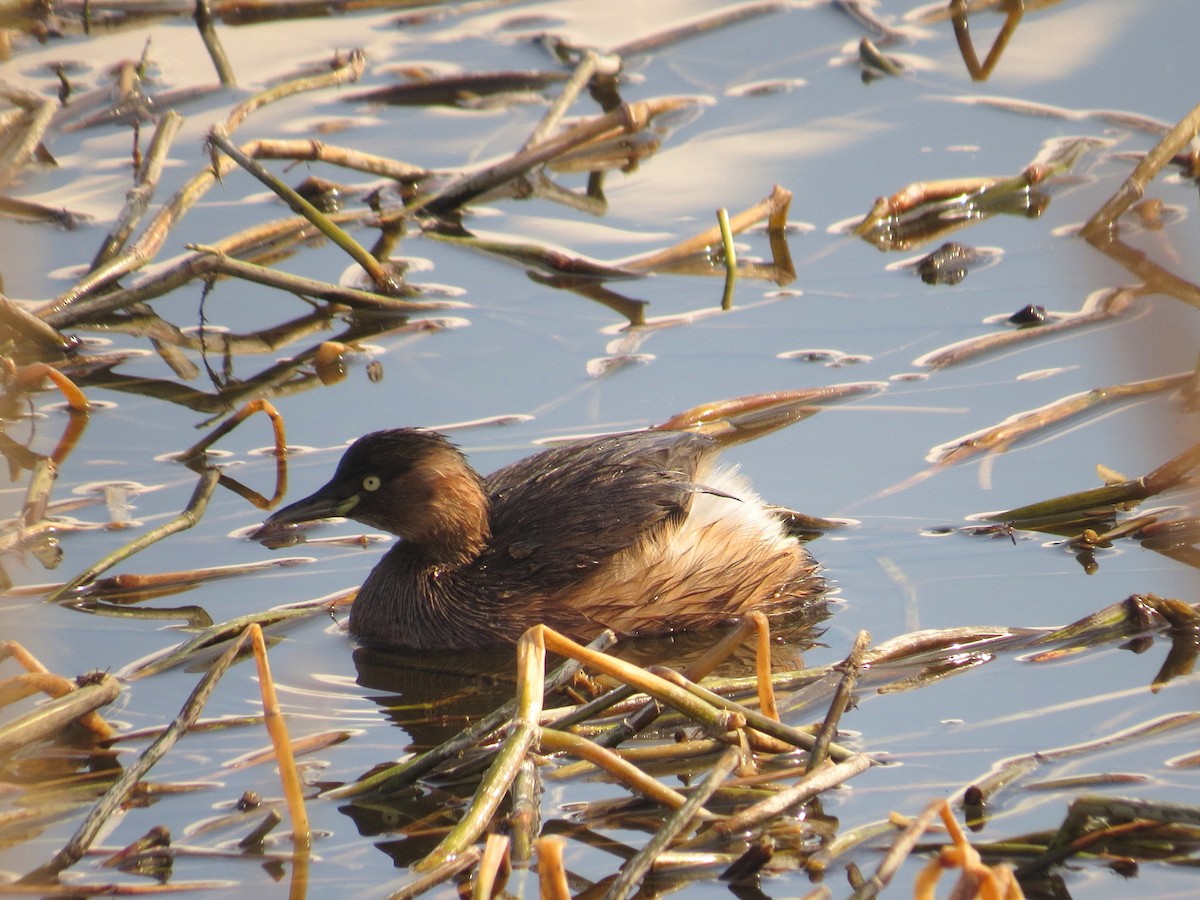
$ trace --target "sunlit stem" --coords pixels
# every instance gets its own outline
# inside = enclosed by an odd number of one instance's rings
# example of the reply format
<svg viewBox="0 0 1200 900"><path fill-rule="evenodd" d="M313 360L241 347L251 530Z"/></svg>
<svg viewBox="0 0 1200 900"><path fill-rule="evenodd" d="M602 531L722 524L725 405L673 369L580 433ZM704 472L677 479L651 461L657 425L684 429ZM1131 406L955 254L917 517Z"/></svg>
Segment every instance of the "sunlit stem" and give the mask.
<svg viewBox="0 0 1200 900"><path fill-rule="evenodd" d="M517 686L518 708L508 735L484 777L469 808L459 822L433 851L414 866L418 870L428 870L448 861L470 846L487 827L512 783L522 762L538 736L544 686L544 673L546 646L542 636L550 631L541 625L528 630L519 640L517 648Z"/></svg>
<svg viewBox="0 0 1200 900"><path fill-rule="evenodd" d="M193 527L202 517L220 477L220 471L212 466L205 469L185 510L165 524L145 534L106 556L49 594L46 601L55 602L80 586L89 582L107 570L151 545L173 534Z"/></svg>

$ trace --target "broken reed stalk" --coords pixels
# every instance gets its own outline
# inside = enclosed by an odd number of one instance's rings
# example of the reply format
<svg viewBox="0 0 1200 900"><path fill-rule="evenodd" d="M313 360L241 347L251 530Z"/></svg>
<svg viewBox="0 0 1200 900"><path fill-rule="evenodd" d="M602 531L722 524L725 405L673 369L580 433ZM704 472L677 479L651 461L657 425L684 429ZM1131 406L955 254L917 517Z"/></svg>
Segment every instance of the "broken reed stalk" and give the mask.
<svg viewBox="0 0 1200 900"><path fill-rule="evenodd" d="M202 255L200 260L211 261L206 267L212 272L240 278L301 295L347 306L352 308L394 312L414 312L459 307L466 304L450 301L417 302L401 299L393 294L375 293L286 273L260 265L240 260L225 254L215 248L201 245L192 245L191 249ZM408 297L417 291L410 287L393 286Z"/></svg>
<svg viewBox="0 0 1200 900"><path fill-rule="evenodd" d="M17 178L23 168L36 153L59 105L57 100L6 84L0 84L0 97L24 109L16 139L0 150L0 189Z"/></svg>
<svg viewBox="0 0 1200 900"><path fill-rule="evenodd" d="M737 256L727 208L721 207L716 212L720 234L726 273L724 289L720 308L726 310L732 309L733 290L737 279Z"/></svg>
<svg viewBox="0 0 1200 900"><path fill-rule="evenodd" d="M60 390L70 410L75 413L88 413L91 407L86 397L80 389L69 377L59 370L45 363L33 363L17 371L17 378L33 387L43 378L48 379Z"/></svg>
<svg viewBox="0 0 1200 900"><path fill-rule="evenodd" d="M668 671L656 674L633 664L584 647L550 629L545 629L542 638L547 650L578 660L593 670L617 678L628 685L671 706L684 715L720 734L743 727L746 723L744 708L735 709L718 707L708 698L703 699L673 680L679 674Z"/></svg>
<svg viewBox="0 0 1200 900"><path fill-rule="evenodd" d="M731 700L690 681L681 675L669 670L662 670L658 673L671 684L680 688L709 707L719 709L735 715L742 721L738 727L748 727L795 748L811 751L816 737L801 730L772 719L743 705ZM829 756L840 761L856 756L853 752L832 742L829 747Z"/></svg>
<svg viewBox="0 0 1200 900"><path fill-rule="evenodd" d="M624 268L640 271L651 271L691 255L705 252L723 240L720 226L716 226L663 250L622 263ZM768 222L768 229L781 230L785 227L792 193L776 184L768 197L751 207L733 216L729 221L730 234L738 234L766 218Z"/></svg>
<svg viewBox="0 0 1200 900"><path fill-rule="evenodd" d="M593 764L633 791L674 810L682 808L688 800L686 796L661 783L611 750L574 733L543 727L541 731L540 744L543 751L555 753L564 752Z"/></svg>
<svg viewBox="0 0 1200 900"><path fill-rule="evenodd" d="M540 896L543 900L570 900L571 895L563 862L563 851L565 839L557 835L541 836L536 843L538 863L537 865Z"/></svg>
<svg viewBox="0 0 1200 900"><path fill-rule="evenodd" d="M511 857L514 865L524 866L528 864L540 829L540 799L541 785L538 767L534 760L527 757L522 763L513 784L509 820L512 840Z"/></svg>
<svg viewBox="0 0 1200 900"><path fill-rule="evenodd" d="M277 557L254 562L152 573L128 573L97 579L91 583L86 591L87 596L94 599L108 599L132 593L155 592L170 593L177 589L201 584L209 581L240 576L268 569L283 568L304 564L312 557Z"/></svg>
<svg viewBox="0 0 1200 900"><path fill-rule="evenodd" d="M14 357L16 362L22 362L28 359L60 359L71 345L67 338L55 329L35 316L25 308L0 293L0 325L18 336Z"/></svg>
<svg viewBox="0 0 1200 900"><path fill-rule="evenodd" d="M447 861L471 846L487 827L516 776L518 770L538 736L544 689L546 644L543 636L549 631L543 626L535 626L522 635L517 647L517 710L505 740L476 791L468 808L460 820L435 849L413 866L418 870L427 870Z"/></svg>
<svg viewBox="0 0 1200 900"><path fill-rule="evenodd" d="M196 467L195 462L206 449L252 414L261 411L271 419L275 443L276 471L276 487L274 496L269 500L261 499L256 495L249 498L262 507L278 501L286 493L287 481L286 452L286 439L283 420L273 405L261 398L247 403L204 439L182 454L181 460L201 472L203 479L184 516L191 514L198 521L215 486L207 488L207 493L201 498L206 469ZM138 546L136 541L99 563L73 581L61 586L56 593L50 595L47 600L55 600L63 594L93 580L96 575L162 537L192 525L188 524L161 535L156 531L142 537L146 544ZM169 528L179 523L178 519L162 527ZM217 482L224 480L218 471Z"/></svg>
<svg viewBox="0 0 1200 900"><path fill-rule="evenodd" d="M173 534L193 527L201 518L221 476L220 470L214 467L205 468L184 511L163 525L137 538L88 567L73 578L50 593L46 598L46 602L57 602L78 587L91 581L99 575L149 546Z"/></svg>
<svg viewBox="0 0 1200 900"><path fill-rule="evenodd" d="M829 746L836 735L841 717L850 702L862 665L864 656L869 646L871 638L870 633L861 629L850 653L839 667L842 671L842 676L809 756L806 766L806 771L811 772L827 758Z"/></svg>
<svg viewBox="0 0 1200 900"><path fill-rule="evenodd" d="M195 0L194 19L205 47L208 52L222 86L228 88L236 87L236 77L216 30L210 6L209 0Z"/></svg>
<svg viewBox="0 0 1200 900"><path fill-rule="evenodd" d="M209 142L224 153L278 196L295 212L309 221L333 243L343 250L362 267L379 291L386 293L395 287L393 277L384 265L310 202L289 186L285 184L231 142L221 125L215 125L210 130L208 138Z"/></svg>
<svg viewBox="0 0 1200 900"><path fill-rule="evenodd" d="M687 39L722 29L739 22L788 9L789 4L780 0L761 0L757 2L737 4L700 15L685 22L611 48L610 53L623 58L657 51Z"/></svg>
<svg viewBox="0 0 1200 900"><path fill-rule="evenodd" d="M286 725L283 719L270 670L266 646L261 627L256 623L248 627L243 637L235 646L240 647L245 641L245 634L249 635L255 657L266 727L274 749L284 794L292 824L293 843L298 850L306 851L311 847L312 837L301 785Z"/></svg>
<svg viewBox="0 0 1200 900"><path fill-rule="evenodd" d="M332 799L343 799L358 796L372 790L388 791L416 781L462 751L475 746L485 737L508 722L517 709L517 700L511 700L451 738L423 753L352 783L326 791L320 796ZM571 680L582 666L577 660L567 660L545 678L545 690L554 690ZM610 631L605 631L587 646L600 653L615 642L615 635Z"/></svg>
<svg viewBox="0 0 1200 900"><path fill-rule="evenodd" d="M721 639L687 667L682 674L688 681L699 682L717 668L752 632L757 635L756 662L757 666L756 683L761 711L770 718L778 720L771 673L770 628L767 618L761 612L753 612L743 617ZM600 746L610 748L618 745L650 725L663 710L657 700L650 698L615 727L598 736L593 742ZM591 718L634 695L636 690L626 683L578 707L554 721L554 727L563 730Z"/></svg>
<svg viewBox="0 0 1200 900"><path fill-rule="evenodd" d="M745 616L756 633L756 649L755 654L756 664L757 692L761 714L773 720L780 721L772 680L772 641L769 619L760 611L753 611Z"/></svg>
<svg viewBox="0 0 1200 900"><path fill-rule="evenodd" d="M241 849L252 849L261 848L265 839L282 821L282 817L277 810L271 809L259 823L238 842L237 846Z"/></svg>
<svg viewBox="0 0 1200 900"><path fill-rule="evenodd" d="M66 292L36 310L35 314L52 326L62 328L79 321L79 317L71 308L76 301L109 285L123 276L142 267L157 255L171 230L203 195L225 174L234 168L233 160L224 160L216 168L206 167L191 177L158 212L135 242L121 253L87 275ZM359 78L365 65L363 54L354 52L328 72L313 76L305 76L275 85L254 95L233 109L220 127L227 133L234 131L250 114L265 105L298 93L336 86Z"/></svg>
<svg viewBox="0 0 1200 900"><path fill-rule="evenodd" d="M255 159L284 159L294 161L320 162L401 182L418 182L430 176L432 172L421 167L353 149L329 144L310 138L291 139L260 139L241 145L246 153Z"/></svg>
<svg viewBox="0 0 1200 900"><path fill-rule="evenodd" d="M904 861L908 858L919 839L939 815L943 801L939 800L930 804L895 841L879 864L872 876L857 888L852 896L852 900L869 900L879 894L890 882Z"/></svg>
<svg viewBox="0 0 1200 900"><path fill-rule="evenodd" d="M1050 336L1101 323L1124 316L1134 308L1134 301L1148 292L1144 285L1102 289L1090 295L1078 312L1065 315L1061 319L1031 328L989 333L955 342L918 357L913 364L919 367L937 369L970 361L984 354L1000 352L1022 344L1048 340Z"/></svg>
<svg viewBox="0 0 1200 900"><path fill-rule="evenodd" d="M631 858L622 865L616 878L608 887L602 900L624 900L650 869L656 858L704 811L703 806L721 786L742 760L742 752L736 748L729 748L714 764L703 781L692 790L684 804L668 817L645 845Z"/></svg>
<svg viewBox="0 0 1200 900"><path fill-rule="evenodd" d="M592 49L587 49L568 80L564 84L557 98L521 147L521 152L527 151L546 140L559 125L567 110L590 81L598 67L600 56Z"/></svg>
<svg viewBox="0 0 1200 900"><path fill-rule="evenodd" d="M39 456L29 474L29 486L25 491L25 501L20 509L20 517L17 521L17 525L20 530L33 527L46 518L46 509L50 501L50 493L59 475L58 463L48 456Z"/></svg>
<svg viewBox="0 0 1200 900"><path fill-rule="evenodd" d="M121 687L116 678L107 674L100 675L94 680L79 686L63 678L46 673L41 676L31 673L29 681L36 679L38 687L51 687L49 693L56 698L0 726L0 759L33 743L61 733L71 723L77 723L90 729L96 738L102 740L113 735L112 728L94 711L109 704L119 696Z"/></svg>
<svg viewBox="0 0 1200 900"><path fill-rule="evenodd" d="M484 193L517 177L579 145L609 132L627 134L639 132L652 119L660 114L694 103L688 98L656 98L629 104L624 104L608 113L587 119L558 135L484 169L455 179L435 191L418 196L399 213L384 217L384 225L423 209L435 215L447 213L457 209Z"/></svg>
<svg viewBox="0 0 1200 900"><path fill-rule="evenodd" d="M1200 105L1197 105L1173 127L1139 163L1118 190L1088 221L1080 231L1081 236L1095 246L1101 246L1115 239L1118 227L1117 220L1134 202L1142 197L1146 187L1161 170L1200 131Z"/></svg>
<svg viewBox="0 0 1200 900"><path fill-rule="evenodd" d="M65 846L46 863L22 877L16 883L20 885L53 883L60 873L82 858L113 814L122 807L144 776L196 721L220 679L232 664L247 641L252 640L256 653L266 654L261 634L256 626L251 626L228 648L199 681L172 722L135 762L126 768L89 812ZM281 762L290 756L290 746L281 720L276 720L284 743L276 746ZM304 836L307 825L306 818L299 822L294 817L293 828L298 840ZM265 670L260 666L260 683L265 686L262 674ZM276 741L276 733L272 733L272 741ZM289 798L289 812L293 803Z"/></svg>
<svg viewBox="0 0 1200 900"><path fill-rule="evenodd" d="M873 761L864 754L856 753L837 763L826 762L817 769L804 775L796 784L778 791L771 796L713 824L683 845L689 848L706 846L763 825L791 808L807 802L830 788L836 787L871 767Z"/></svg>
<svg viewBox="0 0 1200 900"><path fill-rule="evenodd" d="M82 298L70 306L74 321L87 321L166 294L182 285L197 279L207 279L215 275L228 275L268 286L304 297L310 297L356 309L398 312L425 311L432 309L458 308L466 305L450 300L418 302L294 275L234 258L218 246L188 245L195 253L127 288ZM337 221L352 220L376 215L373 211L367 210L330 217ZM414 294L415 290L410 288L396 293ZM290 220L308 225L307 220L301 219Z"/></svg>
<svg viewBox="0 0 1200 900"><path fill-rule="evenodd" d="M477 847L469 847L461 853L415 879L396 891L387 895L386 900L409 900L452 878L456 875L473 867L480 860L481 852Z"/></svg>
<svg viewBox="0 0 1200 900"><path fill-rule="evenodd" d="M958 463L974 455L985 452L1004 452L1015 442L1038 431L1083 413L1132 398L1171 390L1187 385L1192 373L1186 372L1163 377L1107 386L1071 395L1036 409L1012 415L998 425L962 437L934 449L927 458L934 466L942 467Z"/></svg>
<svg viewBox="0 0 1200 900"><path fill-rule="evenodd" d="M262 412L270 419L275 443L275 454L281 465L281 482L278 487L278 493L286 493L286 466L282 464L286 458L287 446L284 420L272 403L264 399L256 399L245 404L204 438L180 454L178 458L185 462L198 458L218 440L255 413Z"/></svg>
<svg viewBox="0 0 1200 900"><path fill-rule="evenodd" d="M168 110L159 120L145 158L138 170L134 185L126 194L126 201L92 261L88 271L94 270L115 257L124 247L131 233L145 213L157 187L169 149L184 120L183 116L175 110Z"/></svg>
<svg viewBox="0 0 1200 900"><path fill-rule="evenodd" d="M508 859L510 840L508 836L497 833L491 833L487 837L472 888L471 900L491 900L498 890L502 888L506 872L509 866Z"/></svg>
<svg viewBox="0 0 1200 900"><path fill-rule="evenodd" d="M195 663L206 654L210 654L217 645L236 638L244 629L253 624L265 628L299 620L321 613L331 614L335 607L344 603L356 593L356 588L323 598L237 617L207 628L187 641L129 665L118 673L122 680L132 681L151 676L181 665Z"/></svg>

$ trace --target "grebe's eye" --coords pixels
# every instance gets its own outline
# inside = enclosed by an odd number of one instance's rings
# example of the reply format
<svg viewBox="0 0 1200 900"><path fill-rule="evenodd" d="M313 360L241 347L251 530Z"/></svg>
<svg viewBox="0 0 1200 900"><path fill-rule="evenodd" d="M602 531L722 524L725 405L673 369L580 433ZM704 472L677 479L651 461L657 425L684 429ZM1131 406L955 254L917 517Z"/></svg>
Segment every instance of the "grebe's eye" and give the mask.
<svg viewBox="0 0 1200 900"><path fill-rule="evenodd" d="M364 489L368 492L373 492L379 489L381 485L381 479L376 475L372 475L365 476L362 483Z"/></svg>

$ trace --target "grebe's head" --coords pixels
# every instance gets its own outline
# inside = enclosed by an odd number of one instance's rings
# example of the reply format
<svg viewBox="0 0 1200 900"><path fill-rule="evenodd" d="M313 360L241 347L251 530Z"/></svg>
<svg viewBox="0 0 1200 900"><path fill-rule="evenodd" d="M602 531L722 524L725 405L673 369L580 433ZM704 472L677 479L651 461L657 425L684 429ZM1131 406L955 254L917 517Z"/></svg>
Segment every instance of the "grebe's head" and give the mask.
<svg viewBox="0 0 1200 900"><path fill-rule="evenodd" d="M416 429L395 429L370 433L354 442L343 455L331 480L310 496L281 509L265 521L267 527L306 522L329 517L346 517L398 535L415 546L423 547L439 561L449 562L475 555L488 537L487 501L480 479L458 449L438 433Z"/></svg>

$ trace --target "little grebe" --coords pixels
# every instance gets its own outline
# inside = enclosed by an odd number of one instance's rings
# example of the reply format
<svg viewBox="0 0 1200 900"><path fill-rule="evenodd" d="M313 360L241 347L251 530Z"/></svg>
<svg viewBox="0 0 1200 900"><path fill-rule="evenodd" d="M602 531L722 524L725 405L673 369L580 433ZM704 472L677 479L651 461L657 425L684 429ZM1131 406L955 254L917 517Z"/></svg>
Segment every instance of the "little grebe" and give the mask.
<svg viewBox="0 0 1200 900"><path fill-rule="evenodd" d="M707 628L757 609L769 614L797 609L823 589L811 555L733 469L716 467L717 443L701 434L676 432L636 432L583 440L533 455L481 479L455 446L434 431L398 429L370 433L350 445L330 482L310 496L278 511L266 521L266 528L342 515L401 536L368 576L351 608L349 630L365 643L420 649L469 649L516 641L527 628L540 622L574 638L590 639L607 627L623 635L648 635Z"/></svg>

